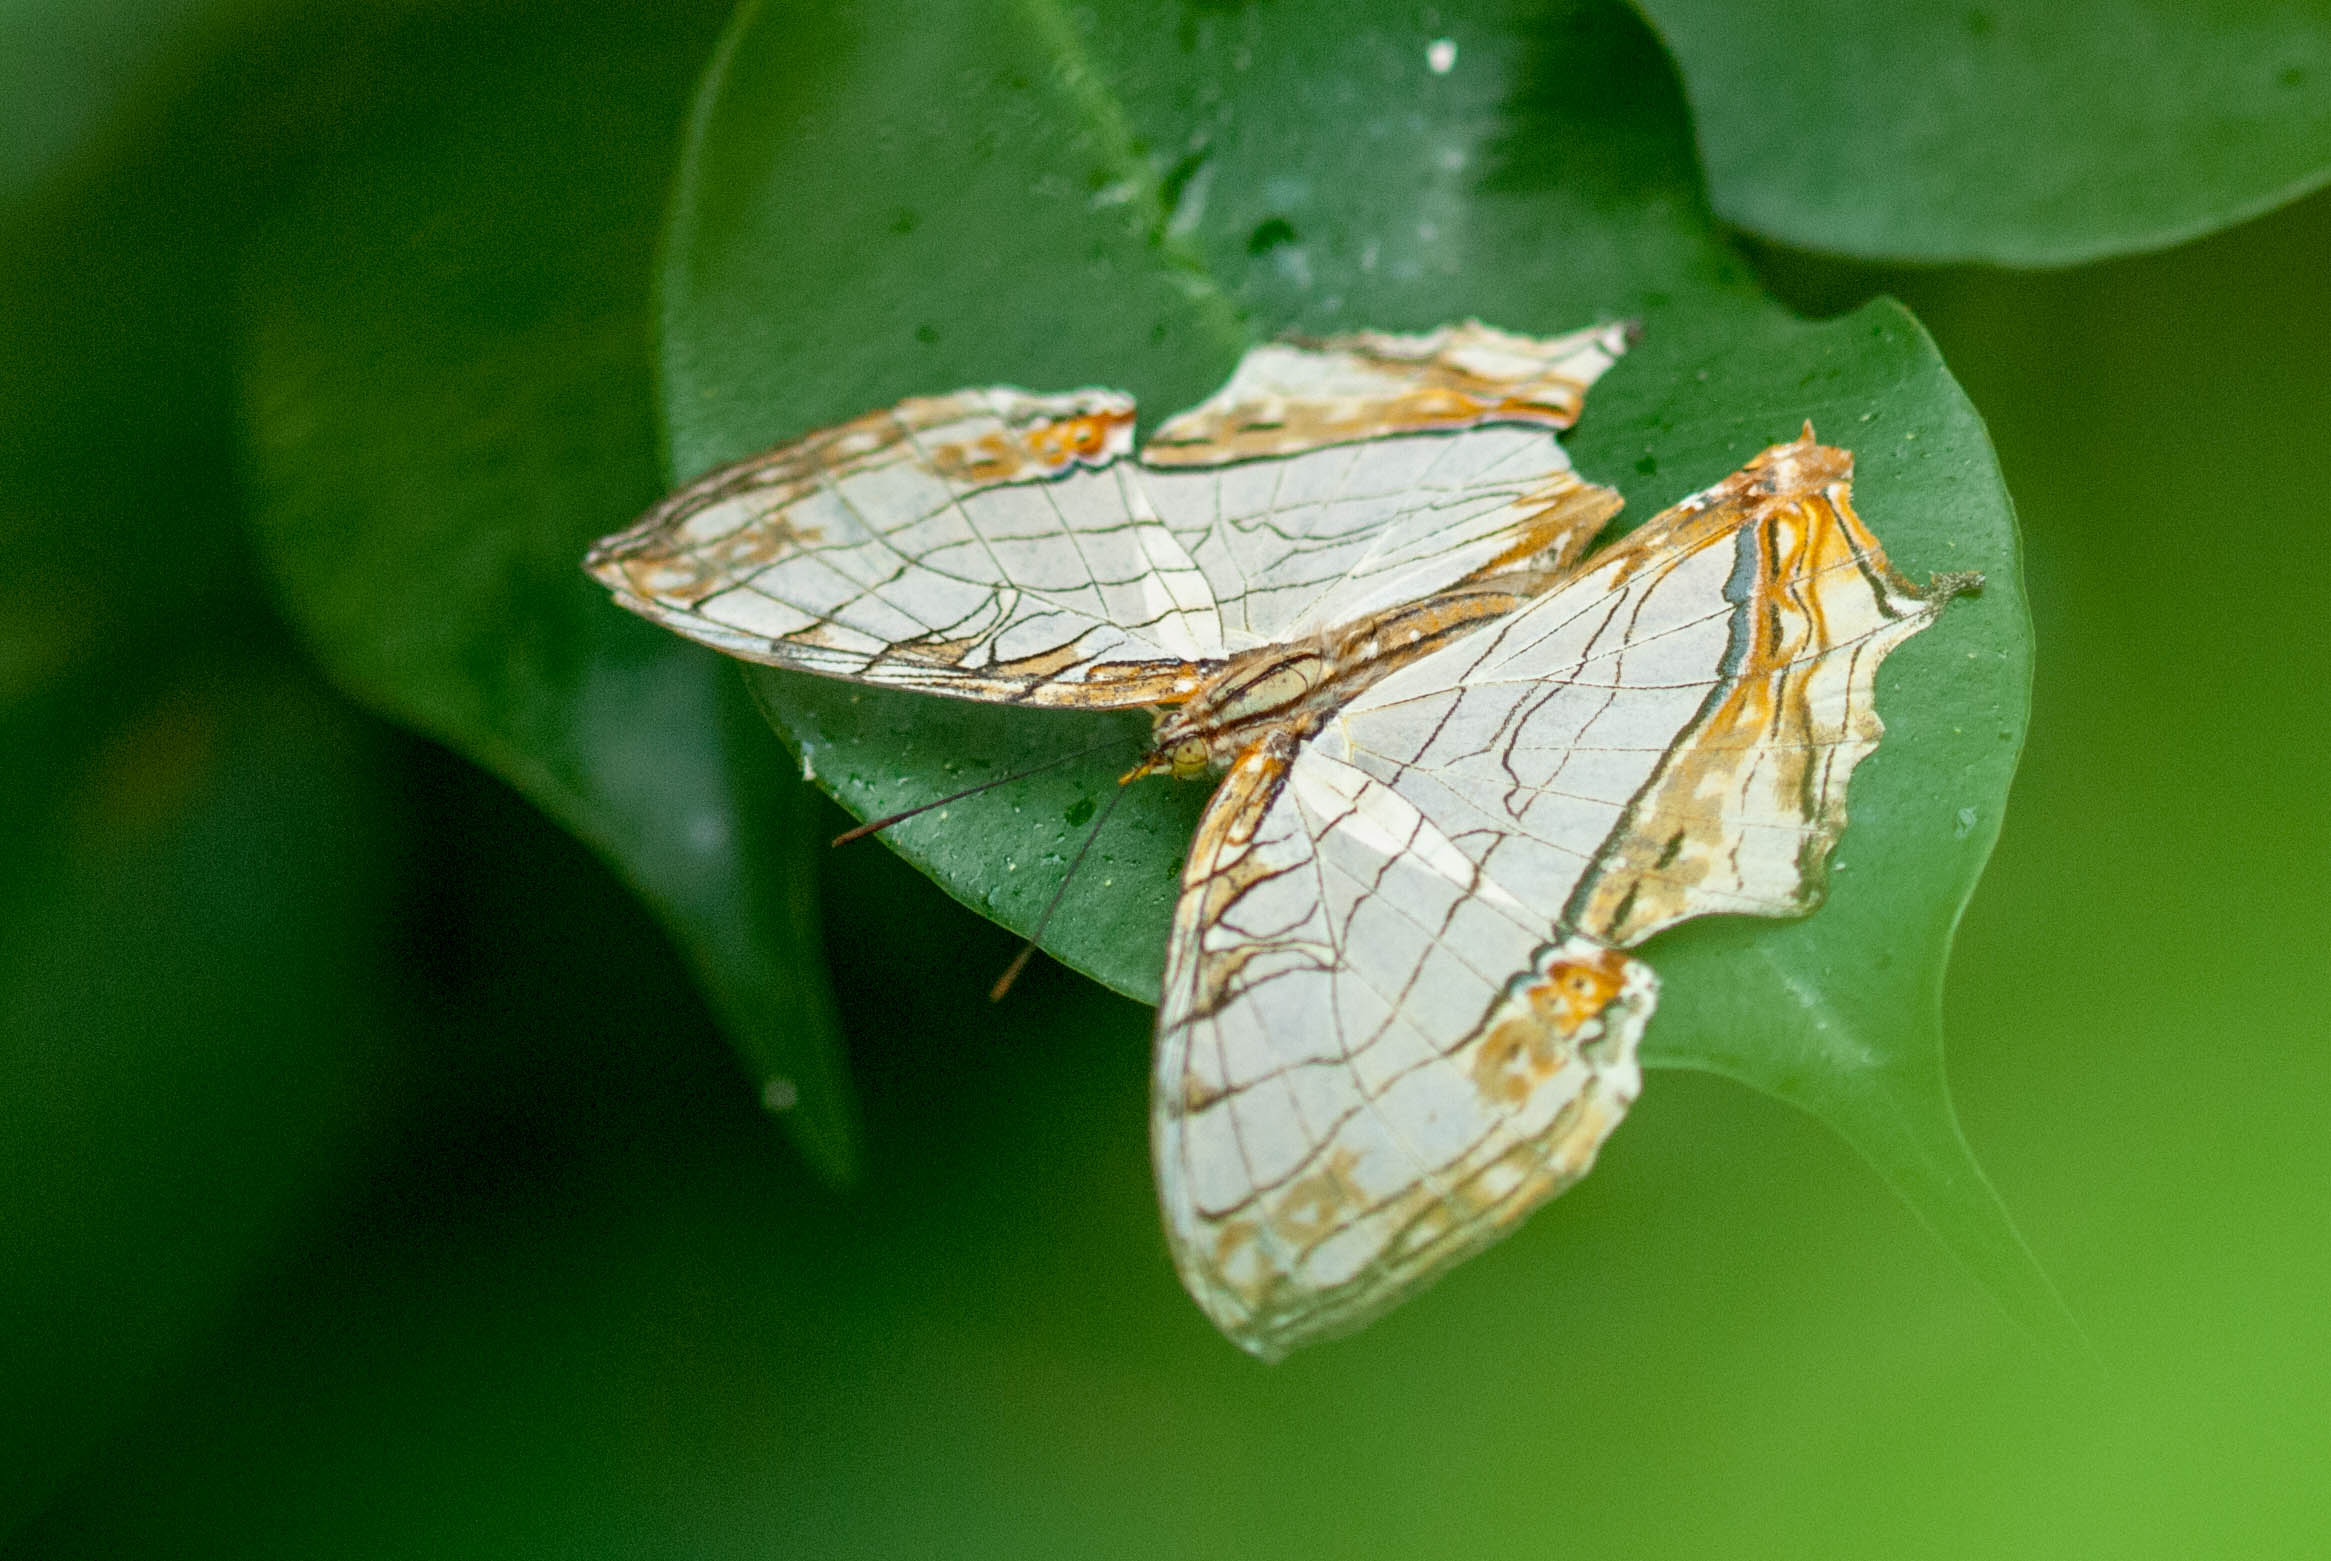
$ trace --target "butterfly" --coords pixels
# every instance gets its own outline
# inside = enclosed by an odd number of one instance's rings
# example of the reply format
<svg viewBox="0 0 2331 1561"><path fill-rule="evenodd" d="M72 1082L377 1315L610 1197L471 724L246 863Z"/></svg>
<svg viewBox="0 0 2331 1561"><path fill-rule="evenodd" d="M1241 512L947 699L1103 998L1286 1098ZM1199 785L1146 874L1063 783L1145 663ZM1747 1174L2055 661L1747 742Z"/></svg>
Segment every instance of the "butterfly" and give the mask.
<svg viewBox="0 0 2331 1561"><path fill-rule="evenodd" d="M1041 707L1154 709L1154 743L1128 775L1221 776L1182 870L1156 1023L1151 1139L1165 1231L1185 1287L1226 1336L1265 1359L1379 1316L1582 1176L1640 1091L1638 1046L1659 994L1654 970L1625 950L1704 913L1799 916L1817 905L1853 769L1880 741L1874 683L1880 661L1980 577L1940 576L1921 589L1896 572L1851 505L1852 456L1805 433L1594 551L1621 498L1577 475L1558 439L1631 339L1618 324L1539 339L1468 322L1417 335L1367 333L1254 347L1219 391L1134 445L1135 404L1111 390L1042 396L1004 387L911 399L709 473L591 551L585 565L627 609L745 660L936 694Z"/></svg>

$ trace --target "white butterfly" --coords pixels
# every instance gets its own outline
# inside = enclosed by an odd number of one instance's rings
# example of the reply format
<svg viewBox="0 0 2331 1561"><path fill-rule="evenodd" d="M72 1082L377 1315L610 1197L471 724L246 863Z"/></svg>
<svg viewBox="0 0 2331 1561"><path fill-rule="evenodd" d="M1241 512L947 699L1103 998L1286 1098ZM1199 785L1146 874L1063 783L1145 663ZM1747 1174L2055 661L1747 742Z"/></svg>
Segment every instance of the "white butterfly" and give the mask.
<svg viewBox="0 0 2331 1561"><path fill-rule="evenodd" d="M1854 765L1876 745L1875 669L1973 576L1914 587L1894 571L1849 504L1850 456L1804 434L1589 557L1619 498L1578 478L1556 438L1627 343L1619 326L1541 341L1468 323L1417 336L1366 335L1254 348L1222 390L1133 449L1131 399L1105 390L1046 397L1000 388L908 401L709 474L592 551L587 565L627 608L745 659L935 693L1044 706L1159 706L1155 747L1132 774L1225 771L1184 868L1158 1015L1152 1140L1166 1231L1184 1283L1226 1335L1264 1358L1369 1321L1583 1174L1640 1089L1636 1047L1658 992L1651 969L1619 951L1684 918L1714 912L1797 916L1816 904Z"/></svg>

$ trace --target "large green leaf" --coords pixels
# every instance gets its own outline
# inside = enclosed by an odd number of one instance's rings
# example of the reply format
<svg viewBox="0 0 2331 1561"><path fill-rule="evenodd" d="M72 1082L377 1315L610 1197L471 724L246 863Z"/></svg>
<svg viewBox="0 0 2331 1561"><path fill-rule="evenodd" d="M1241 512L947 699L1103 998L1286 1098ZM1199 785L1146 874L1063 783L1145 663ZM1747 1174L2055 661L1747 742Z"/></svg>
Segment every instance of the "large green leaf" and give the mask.
<svg viewBox="0 0 2331 1561"><path fill-rule="evenodd" d="M2248 218L2331 181L2331 12L2312 0L1824 0L1778 10L1717 0L1636 0L1674 54L1685 82L1716 209L1729 222L1796 246L1871 258L2056 266L2177 243Z"/></svg>
<svg viewBox="0 0 2331 1561"><path fill-rule="evenodd" d="M1603 382L1572 445L1585 472L1623 487L1637 516L1717 478L1806 419L1859 452L1865 510L1906 569L1982 568L1992 584L1890 662L1880 696L1894 735L1857 785L1834 903L1805 924L1695 927L1649 946L1670 991L1648 1044L1654 1062L1718 1070L1806 1107L1855 1142L2027 1323L2060 1332L2061 1312L1965 1150L1942 1083L1938 997L1952 926L1990 848L2024 725L2029 644L2011 510L1977 419L1916 323L1889 304L1822 327L1793 321L1749 288L1697 196L1681 105L1653 40L1621 6L1479 9L1441 25L1462 43L1452 70L1430 31L1323 3L1217 12L1114 10L1107 32L1044 5L970 7L915 21L873 5L839 15L747 9L706 86L684 170L664 277L665 414L682 474L904 394L969 383L1118 384L1138 393L1150 422L1211 387L1247 342L1290 326L1416 327L1472 313L1523 330L1639 316L1645 343ZM1002 711L764 671L763 706L821 783L861 815L904 807L1099 742L1104 752L900 826L893 843L959 898L1016 929L1032 926L1091 815L1141 745L1138 719ZM1129 794L1044 942L1056 956L1127 994L1154 1001L1172 885L1199 797L1155 782Z"/></svg>
<svg viewBox="0 0 2331 1561"><path fill-rule="evenodd" d="M292 614L335 677L368 703L438 737L508 779L612 861L668 926L806 1152L833 1175L851 1163L850 1114L818 946L809 795L770 745L732 668L610 610L577 567L584 545L652 500L661 485L649 386L648 293L656 223L689 83L712 41L714 19L703 6L636 16L552 6L519 20L434 31L406 70L418 97L351 138L250 249L244 406L262 549Z"/></svg>

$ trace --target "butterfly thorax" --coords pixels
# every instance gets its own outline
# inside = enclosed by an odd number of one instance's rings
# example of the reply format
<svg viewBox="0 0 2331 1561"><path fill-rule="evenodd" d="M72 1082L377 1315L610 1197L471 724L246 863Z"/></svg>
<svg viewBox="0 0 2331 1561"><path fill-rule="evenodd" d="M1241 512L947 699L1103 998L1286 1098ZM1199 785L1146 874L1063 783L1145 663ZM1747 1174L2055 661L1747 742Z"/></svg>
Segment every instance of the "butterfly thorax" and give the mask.
<svg viewBox="0 0 2331 1561"><path fill-rule="evenodd" d="M1264 645L1234 654L1211 670L1183 703L1158 710L1151 751L1127 779L1158 773L1191 780L1223 770L1258 741L1277 732L1307 738L1336 710L1385 676L1485 622L1513 610L1550 583L1550 576L1533 570L1507 570L1488 580L1472 580L1423 601L1403 604L1297 640Z"/></svg>

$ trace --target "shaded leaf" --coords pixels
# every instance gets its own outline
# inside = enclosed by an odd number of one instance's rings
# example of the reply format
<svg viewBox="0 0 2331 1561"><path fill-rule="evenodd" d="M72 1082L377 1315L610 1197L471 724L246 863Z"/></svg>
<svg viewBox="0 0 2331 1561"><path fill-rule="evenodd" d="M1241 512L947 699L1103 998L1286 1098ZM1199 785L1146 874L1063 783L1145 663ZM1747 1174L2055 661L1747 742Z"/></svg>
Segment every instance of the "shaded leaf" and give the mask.
<svg viewBox="0 0 2331 1561"><path fill-rule="evenodd" d="M34 187L0 194L0 534L0 813L14 825L0 876L0 1465L0 1529L9 1528L219 1318L334 1190L369 1128L382 1060L388 922L400 884L383 745L287 662L236 528L226 296L234 237L326 110L284 87L319 41L307 32L220 78L169 16L221 19L238 8L125 3L67 17L27 4L0 17L11 48L44 26L77 50L98 34L173 73L127 117L98 107L61 143L32 146ZM18 122L70 104L79 65L103 75L121 60L77 60L12 109ZM378 84L363 76L331 99L344 112ZM0 66L46 71L57 59L36 48Z"/></svg>
<svg viewBox="0 0 2331 1561"><path fill-rule="evenodd" d="M157 678L154 661L125 659L0 714L0 743L10 755L5 800L22 842L0 869L0 1461L0 1533L22 1519L192 1336L221 1319L246 1273L319 1204L356 1147L383 1054L386 926L398 886L377 741L314 689L279 673L183 659Z"/></svg>
<svg viewBox="0 0 2331 1561"><path fill-rule="evenodd" d="M852 1164L850 1113L818 945L809 795L766 741L731 668L611 611L577 566L584 545L652 500L660 485L648 380L647 293L656 221L688 85L712 38L706 9L632 17L566 10L433 34L408 70L427 92L327 163L249 252L244 393L247 449L259 496L258 538L289 610L336 678L369 704L434 735L501 775L610 859L670 929L766 1090L811 1158L835 1176Z"/></svg>
<svg viewBox="0 0 2331 1561"><path fill-rule="evenodd" d="M1346 7L1284 5L1231 12L1113 11L1106 30L1043 6L968 10L918 29L870 7L841 18L748 11L707 85L683 175L664 282L665 412L682 475L907 393L978 383L1126 386L1151 424L1218 380L1242 344L1291 325L1414 328L1474 313L1510 328L1549 330L1635 314L1646 339L1599 387L1572 445L1586 474L1625 490L1636 518L1725 473L1808 418L1862 455L1863 508L1905 569L1983 568L1993 585L1889 663L1880 701L1895 734L1856 790L1836 903L1808 922L1691 928L1647 946L1670 992L1647 1045L1655 1062L1721 1071L1809 1109L1859 1146L2028 1325L2061 1332L2061 1311L1960 1141L1943 1088L1937 1001L1952 927L1990 846L2024 724L2029 649L2011 511L1978 421L1916 323L1890 304L1824 327L1793 321L1750 289L1698 200L1680 102L1653 41L1619 6L1472 12L1441 24L1462 45L1447 73L1421 27L1357 23ZM862 816L896 810L1100 741L1104 755L954 805L892 831L895 846L960 899L1018 930L1032 926L1081 834L1077 824L1142 746L1139 719L997 710L757 671L763 705L824 786ZM1057 956L1127 994L1155 1001L1171 890L1198 798L1154 782L1131 793L1045 942Z"/></svg>
<svg viewBox="0 0 2331 1561"><path fill-rule="evenodd" d="M236 517L231 300L236 256L252 224L357 122L394 105L427 76L404 70L430 11L459 0L337 0L297 8L279 0L22 0L0 6L0 67L42 76L31 99L0 98L22 128L95 92L68 151L29 186L0 198L0 477L0 703L37 693L127 636L180 633L197 617L208 632L276 648Z"/></svg>
<svg viewBox="0 0 2331 1561"><path fill-rule="evenodd" d="M233 546L226 355L219 323L223 244L216 225L196 213L224 192L165 148L145 148L122 164L53 188L0 217L0 435L0 707L41 694L99 656L120 628L184 614L207 599L241 594L246 587Z"/></svg>
<svg viewBox="0 0 2331 1561"><path fill-rule="evenodd" d="M267 0L12 0L0 5L0 205L13 201L88 155L128 115L139 98L151 94L165 62L192 52L195 40L231 17Z"/></svg>
<svg viewBox="0 0 2331 1561"><path fill-rule="evenodd" d="M1636 0L1674 54L1686 84L1715 206L1724 219L1787 244L1868 258L2038 266L2064 265L2174 244L2251 217L2331 181L2331 13L2307 0L1912 0L1877 6L1832 0L1777 11L1709 0Z"/></svg>

